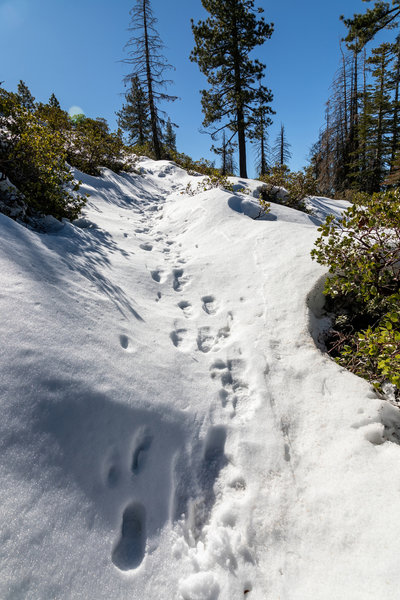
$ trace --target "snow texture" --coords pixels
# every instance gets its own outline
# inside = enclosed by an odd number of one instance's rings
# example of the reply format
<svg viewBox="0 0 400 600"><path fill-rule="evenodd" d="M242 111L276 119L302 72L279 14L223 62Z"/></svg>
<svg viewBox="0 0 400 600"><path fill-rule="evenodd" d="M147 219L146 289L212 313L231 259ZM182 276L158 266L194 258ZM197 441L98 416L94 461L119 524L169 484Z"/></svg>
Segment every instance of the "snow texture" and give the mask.
<svg viewBox="0 0 400 600"><path fill-rule="evenodd" d="M398 409L377 397L367 383L337 366L319 350L314 340L326 323L321 311L324 270L309 257L320 221L331 210L339 214L345 205L324 198L311 199L315 217L274 204L264 220L249 219L258 206L254 196L259 182L234 180L249 193L210 190L191 197L184 193L187 183L199 181L170 162L141 159L140 174L115 174L105 169L101 179L75 173L91 196L84 216L74 224L48 222L45 234L31 231L0 214L1 450L0 597L5 600L177 600L346 600L399 599L400 576L398 567L400 520L398 507L400 472Z"/></svg>

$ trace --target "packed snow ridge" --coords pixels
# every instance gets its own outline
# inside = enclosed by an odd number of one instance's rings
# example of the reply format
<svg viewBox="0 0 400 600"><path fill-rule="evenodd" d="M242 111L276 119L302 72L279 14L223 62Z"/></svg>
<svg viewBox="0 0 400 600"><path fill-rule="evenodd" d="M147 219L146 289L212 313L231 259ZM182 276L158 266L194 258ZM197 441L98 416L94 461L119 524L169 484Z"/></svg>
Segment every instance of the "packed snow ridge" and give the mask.
<svg viewBox="0 0 400 600"><path fill-rule="evenodd" d="M399 410L377 397L367 383L335 365L314 342L327 322L321 311L324 270L309 258L319 223L328 212L340 213L344 204L314 197L314 217L275 204L264 220L248 218L257 214L256 181L233 179L238 192L211 190L191 196L184 192L189 182L194 190L200 180L167 161L139 160L140 173L118 175L106 170L100 179L76 173L91 196L84 217L73 224L48 221L46 233L37 233L0 214L1 404L1 556L0 597L5 600L218 600L358 600L399 598L400 483Z"/></svg>

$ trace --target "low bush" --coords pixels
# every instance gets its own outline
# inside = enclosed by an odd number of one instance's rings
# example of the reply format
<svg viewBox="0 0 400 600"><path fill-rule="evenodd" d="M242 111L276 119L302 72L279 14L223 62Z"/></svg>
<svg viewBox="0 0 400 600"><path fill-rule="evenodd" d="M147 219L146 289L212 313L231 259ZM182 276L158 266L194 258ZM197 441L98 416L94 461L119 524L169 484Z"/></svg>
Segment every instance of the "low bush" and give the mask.
<svg viewBox="0 0 400 600"><path fill-rule="evenodd" d="M86 201L86 197L78 194L79 184L74 179L69 167L66 162L66 154L63 137L59 132L52 129L35 114L29 111L20 104L18 96L0 88L0 173L9 180L18 191L28 208L30 215L34 214L51 215L58 219L66 218L73 219L79 215Z"/></svg>
<svg viewBox="0 0 400 600"><path fill-rule="evenodd" d="M386 380L399 388L400 376L400 212L399 208L400 190L392 190L367 196L363 193L354 197L354 202L338 222L330 215L319 230L321 234L311 254L320 264L328 266L330 274L326 282L327 309L333 313L333 324L327 340L328 350L338 362L355 373L368 379L380 389Z"/></svg>
<svg viewBox="0 0 400 600"><path fill-rule="evenodd" d="M316 182L309 169L296 172L292 171L285 165L281 166L273 166L268 174L260 176L260 180L267 184L260 189L260 200L267 202L275 202L307 213L309 212L306 205L306 200L308 196L315 195L317 191Z"/></svg>
<svg viewBox="0 0 400 600"><path fill-rule="evenodd" d="M110 131L107 122L103 119L93 119L84 117L73 121L72 136L72 143L67 144L67 155L69 164L88 174L96 176L101 175L101 167L106 167L116 172L120 172L124 166L124 146L120 132L114 133Z"/></svg>
<svg viewBox="0 0 400 600"><path fill-rule="evenodd" d="M203 192L212 189L218 188L223 189L227 191L233 191L233 184L231 184L226 176L221 174L221 173L217 171L209 176L203 178L194 189L191 184L192 183L188 183L184 193L192 196Z"/></svg>

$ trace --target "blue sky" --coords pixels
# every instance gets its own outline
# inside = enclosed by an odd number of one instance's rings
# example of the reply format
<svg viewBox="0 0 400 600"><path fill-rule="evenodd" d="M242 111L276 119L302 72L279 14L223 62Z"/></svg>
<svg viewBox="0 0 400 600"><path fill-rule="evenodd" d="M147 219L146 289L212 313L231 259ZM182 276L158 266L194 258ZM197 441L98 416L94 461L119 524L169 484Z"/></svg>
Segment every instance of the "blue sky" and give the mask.
<svg viewBox="0 0 400 600"><path fill-rule="evenodd" d="M105 117L115 129L115 111L121 107L124 89L122 81L128 67L119 61L125 57L123 48L128 39L129 12L136 0L0 0L0 57L0 78L7 90L15 90L20 78L26 82L37 100L44 101L54 92L65 110L78 105L90 117ZM260 0L254 4L264 8L266 21L275 23L274 35L254 54L267 65L265 83L274 93L273 108L276 112L270 135L272 143L282 122L285 127L293 155L289 166L296 169L305 166L310 147L316 140L324 118L324 111L332 79L339 62L339 41L346 31L338 17L342 14L349 16L368 7L362 0L280 0ZM216 158L209 150L211 143L209 136L199 133L202 120L199 90L207 85L205 78L188 58L194 43L189 19L197 20L205 16L200 0L152 0L153 11L158 19L158 30L166 47L165 54L176 70L170 74L175 83L168 91L181 99L167 107L173 121L179 125L177 132L178 149L195 157ZM254 153L249 145L248 153L249 173L253 174Z"/></svg>

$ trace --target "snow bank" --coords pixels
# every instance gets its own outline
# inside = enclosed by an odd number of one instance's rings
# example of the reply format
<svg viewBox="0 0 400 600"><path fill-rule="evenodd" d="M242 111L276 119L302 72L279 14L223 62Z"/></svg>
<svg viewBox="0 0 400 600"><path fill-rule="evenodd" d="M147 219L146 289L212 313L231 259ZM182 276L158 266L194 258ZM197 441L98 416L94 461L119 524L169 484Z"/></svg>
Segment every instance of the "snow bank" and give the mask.
<svg viewBox="0 0 400 600"><path fill-rule="evenodd" d="M33 233L0 214L1 408L1 599L121 599L222 600L279 598L286 600L397 598L400 579L397 562L400 523L396 508L400 470L398 439L400 423L397 409L378 399L366 382L339 368L316 348L309 327L322 328L315 285L325 272L308 256L317 234L315 221L309 216L275 204L265 221L248 218L256 205L250 196L213 190L191 197L182 192L195 179L167 161L140 160L140 174L115 174L106 170L101 179L78 174L91 198L84 217L74 225L66 224L45 234ZM322 214L331 208L329 201L316 200ZM306 298L316 311L310 315Z"/></svg>

